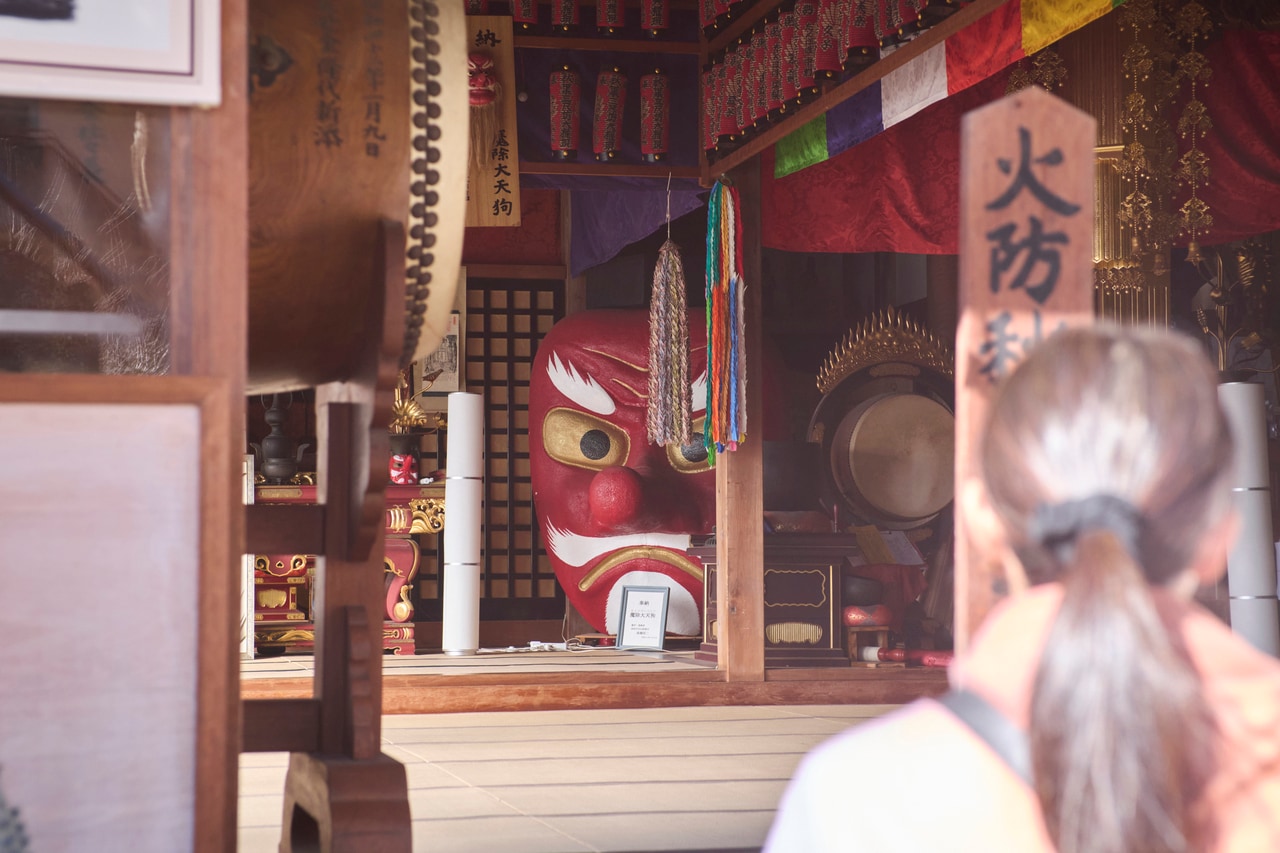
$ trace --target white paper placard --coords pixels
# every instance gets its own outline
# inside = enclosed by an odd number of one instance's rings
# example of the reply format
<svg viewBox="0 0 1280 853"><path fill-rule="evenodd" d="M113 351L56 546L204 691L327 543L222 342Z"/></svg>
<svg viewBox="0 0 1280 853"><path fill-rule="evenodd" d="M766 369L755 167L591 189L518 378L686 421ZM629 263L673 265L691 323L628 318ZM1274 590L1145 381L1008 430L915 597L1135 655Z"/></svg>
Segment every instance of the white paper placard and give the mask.
<svg viewBox="0 0 1280 853"><path fill-rule="evenodd" d="M616 644L617 649L646 649L661 650L664 646L666 622L670 589L665 587L624 586L622 592Z"/></svg>

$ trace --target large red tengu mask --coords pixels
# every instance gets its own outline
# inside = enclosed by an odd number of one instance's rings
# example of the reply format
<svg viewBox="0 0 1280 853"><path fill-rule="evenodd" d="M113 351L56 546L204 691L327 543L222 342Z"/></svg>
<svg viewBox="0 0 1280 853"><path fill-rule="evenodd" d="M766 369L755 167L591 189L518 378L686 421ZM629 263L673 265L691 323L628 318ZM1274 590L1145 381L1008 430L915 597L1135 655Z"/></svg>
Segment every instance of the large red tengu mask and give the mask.
<svg viewBox="0 0 1280 853"><path fill-rule="evenodd" d="M493 103L497 97L497 78L495 62L491 55L482 52L474 51L468 54L468 78L469 104L473 107L487 106Z"/></svg>
<svg viewBox="0 0 1280 853"><path fill-rule="evenodd" d="M689 361L695 434L690 445L681 448L650 445L646 436L649 321L648 310L600 310L577 313L556 324L539 345L532 369L529 416L531 475L536 512L547 553L568 599L596 630L615 635L622 586L662 586L670 589L667 630L682 635L700 634L704 571L699 561L686 553L691 535L711 532L715 517L715 477L702 446L701 428L706 396L706 325L702 312L691 312Z"/></svg>

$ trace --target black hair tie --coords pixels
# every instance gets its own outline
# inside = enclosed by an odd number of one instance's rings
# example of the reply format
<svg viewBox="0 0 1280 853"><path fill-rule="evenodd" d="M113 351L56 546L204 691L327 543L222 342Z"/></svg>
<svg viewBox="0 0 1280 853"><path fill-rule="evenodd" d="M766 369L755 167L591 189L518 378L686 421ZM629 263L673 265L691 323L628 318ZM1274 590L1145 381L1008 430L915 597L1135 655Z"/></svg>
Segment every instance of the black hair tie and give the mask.
<svg viewBox="0 0 1280 853"><path fill-rule="evenodd" d="M1141 512L1128 500L1111 494L1098 494L1086 498L1039 505L1030 520L1027 530L1028 538L1044 547L1059 563L1069 562L1072 557L1078 537L1085 532L1104 530L1113 533L1136 560L1140 555L1140 540L1144 520Z"/></svg>

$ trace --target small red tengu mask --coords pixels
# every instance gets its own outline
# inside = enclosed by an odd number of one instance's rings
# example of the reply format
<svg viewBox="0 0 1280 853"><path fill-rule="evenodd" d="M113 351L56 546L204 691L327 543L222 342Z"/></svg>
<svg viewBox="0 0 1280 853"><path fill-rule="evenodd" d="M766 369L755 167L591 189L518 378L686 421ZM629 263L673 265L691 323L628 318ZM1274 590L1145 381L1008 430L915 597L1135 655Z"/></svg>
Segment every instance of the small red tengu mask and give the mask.
<svg viewBox="0 0 1280 853"><path fill-rule="evenodd" d="M391 482L397 484L414 484L418 483L417 468L417 459L411 455L392 454L390 458L389 471Z"/></svg>
<svg viewBox="0 0 1280 853"><path fill-rule="evenodd" d="M491 105L496 99L497 95L497 80L495 63L492 57L486 53L475 51L468 54L469 104L474 107Z"/></svg>

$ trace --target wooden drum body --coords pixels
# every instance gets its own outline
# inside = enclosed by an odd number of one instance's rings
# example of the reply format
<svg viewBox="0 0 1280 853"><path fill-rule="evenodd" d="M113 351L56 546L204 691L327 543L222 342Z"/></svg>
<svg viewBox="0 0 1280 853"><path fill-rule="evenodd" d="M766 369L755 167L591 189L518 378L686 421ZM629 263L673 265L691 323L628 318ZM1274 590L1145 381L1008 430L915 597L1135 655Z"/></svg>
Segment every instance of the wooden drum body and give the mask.
<svg viewBox="0 0 1280 853"><path fill-rule="evenodd" d="M369 342L368 323L384 309L379 222L386 219L402 223L408 236L405 260L405 343L401 366L432 352L442 339L454 299L461 253L468 129L464 16L461 3L418 0L256 0L251 4L249 392L253 393L307 387L351 378Z"/></svg>

